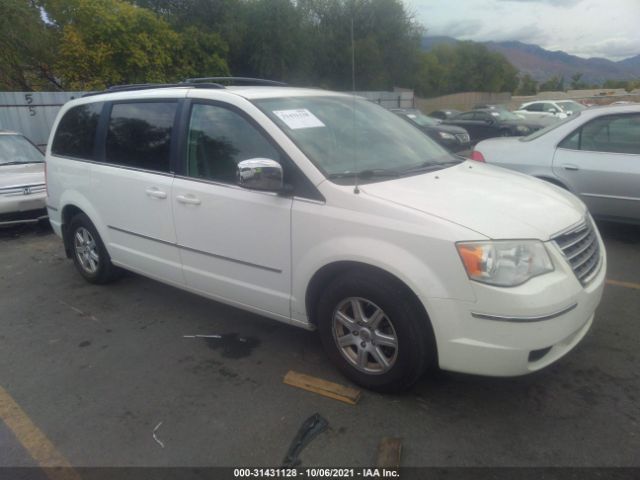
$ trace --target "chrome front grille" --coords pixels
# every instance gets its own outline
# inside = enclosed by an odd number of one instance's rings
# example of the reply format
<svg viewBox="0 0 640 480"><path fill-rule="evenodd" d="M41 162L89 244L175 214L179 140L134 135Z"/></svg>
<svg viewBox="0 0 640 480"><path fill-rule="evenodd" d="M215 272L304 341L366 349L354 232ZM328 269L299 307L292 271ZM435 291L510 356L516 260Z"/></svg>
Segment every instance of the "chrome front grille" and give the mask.
<svg viewBox="0 0 640 480"><path fill-rule="evenodd" d="M554 238L554 240L561 250L565 258L572 268L579 281L584 285L590 281L597 271L600 264L601 253L597 236L591 220L587 220L585 223L567 233L562 234Z"/></svg>
<svg viewBox="0 0 640 480"><path fill-rule="evenodd" d="M21 196L34 194L43 192L47 189L44 183L40 184L22 185L0 188L0 195L9 196Z"/></svg>
<svg viewBox="0 0 640 480"><path fill-rule="evenodd" d="M469 134L464 133L462 134L457 134L455 135L460 142L463 143L468 143L470 142L470 138Z"/></svg>

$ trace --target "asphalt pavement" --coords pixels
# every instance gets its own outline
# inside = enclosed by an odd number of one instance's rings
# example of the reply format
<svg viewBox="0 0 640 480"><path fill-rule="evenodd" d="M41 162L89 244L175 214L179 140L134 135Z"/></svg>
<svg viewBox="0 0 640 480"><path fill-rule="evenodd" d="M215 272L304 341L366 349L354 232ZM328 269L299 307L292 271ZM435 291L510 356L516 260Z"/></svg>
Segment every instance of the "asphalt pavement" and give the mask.
<svg viewBox="0 0 640 480"><path fill-rule="evenodd" d="M330 424L299 456L303 466L369 466L375 463L378 444L383 437L401 437L403 447L401 461L402 466L640 466L640 227L600 224L609 256L608 284L592 330L573 352L550 368L525 377L498 379L440 372L425 378L410 392L398 396L365 392L355 407L286 385L281 381L289 369L345 385L349 383L328 363L316 334L235 309L130 273L108 287L86 284L65 256L60 240L48 230L28 227L0 231L0 452L0 466L30 466L39 461L38 452L67 460L72 466L279 466L304 419L319 412ZM194 335L221 335L217 338L190 338Z"/></svg>

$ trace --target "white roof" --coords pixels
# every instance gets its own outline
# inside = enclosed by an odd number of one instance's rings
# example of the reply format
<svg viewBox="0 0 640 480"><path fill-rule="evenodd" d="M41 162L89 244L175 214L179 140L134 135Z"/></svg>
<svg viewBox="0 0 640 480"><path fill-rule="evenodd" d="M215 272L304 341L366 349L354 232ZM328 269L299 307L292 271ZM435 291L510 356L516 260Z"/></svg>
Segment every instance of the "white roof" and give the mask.
<svg viewBox="0 0 640 480"><path fill-rule="evenodd" d="M113 101L131 99L158 98L177 98L186 97L188 92L190 97L196 97L195 92L202 92L204 98L208 92L224 93L242 97L251 100L265 98L292 97L319 96L351 96L343 93L319 89L271 86L231 86L219 89L213 88L185 86L185 87L152 88L127 91L118 91L93 94L74 101L74 104L87 103L97 101Z"/></svg>

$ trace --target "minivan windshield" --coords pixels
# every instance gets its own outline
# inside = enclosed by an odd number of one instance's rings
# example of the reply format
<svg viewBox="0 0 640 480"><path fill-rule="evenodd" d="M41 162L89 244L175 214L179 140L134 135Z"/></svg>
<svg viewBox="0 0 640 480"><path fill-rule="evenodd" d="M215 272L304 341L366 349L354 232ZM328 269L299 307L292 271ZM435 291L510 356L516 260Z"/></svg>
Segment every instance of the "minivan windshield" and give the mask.
<svg viewBox="0 0 640 480"><path fill-rule="evenodd" d="M12 135L0 134L0 165L4 165L34 163L40 163L44 162L44 155L31 143L27 139L21 135Z"/></svg>
<svg viewBox="0 0 640 480"><path fill-rule="evenodd" d="M384 108L362 99L345 96L304 96L305 97L270 98L255 100L255 104L276 123L326 176L337 183L354 184L357 173L360 182L371 182L436 170L463 161L458 157L454 156L415 127Z"/></svg>

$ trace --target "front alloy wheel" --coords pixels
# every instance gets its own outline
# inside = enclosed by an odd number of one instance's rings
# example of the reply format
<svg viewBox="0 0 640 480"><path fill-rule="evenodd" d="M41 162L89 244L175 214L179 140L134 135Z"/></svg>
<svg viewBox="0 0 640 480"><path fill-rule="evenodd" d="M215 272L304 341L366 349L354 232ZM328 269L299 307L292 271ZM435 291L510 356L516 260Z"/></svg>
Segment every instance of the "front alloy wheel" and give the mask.
<svg viewBox="0 0 640 480"><path fill-rule="evenodd" d="M317 301L315 316L321 341L331 361L350 379L363 387L378 391L402 391L413 385L427 368L435 363L436 355L435 344L428 317L419 302L405 285L380 270L363 266L340 274L325 285Z"/></svg>
<svg viewBox="0 0 640 480"><path fill-rule="evenodd" d="M337 307L333 316L332 327L334 339L343 357L356 369L366 374L383 374L389 371L395 364L398 354L398 341L396 332L392 323L383 310L373 302L361 297L349 297L341 302Z"/></svg>

